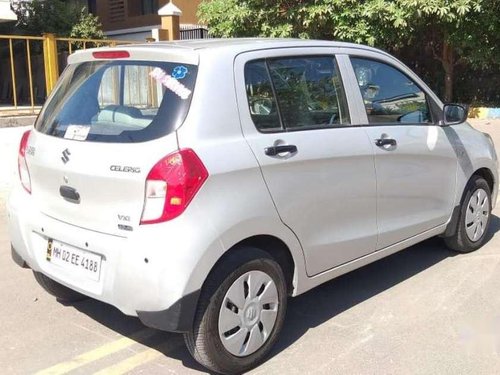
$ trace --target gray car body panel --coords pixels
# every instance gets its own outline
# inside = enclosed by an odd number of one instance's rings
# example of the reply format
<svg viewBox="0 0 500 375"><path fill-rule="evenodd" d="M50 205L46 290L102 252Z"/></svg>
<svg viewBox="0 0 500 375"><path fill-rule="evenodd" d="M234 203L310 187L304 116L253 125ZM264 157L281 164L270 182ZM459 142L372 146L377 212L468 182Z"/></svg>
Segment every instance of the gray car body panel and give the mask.
<svg viewBox="0 0 500 375"><path fill-rule="evenodd" d="M293 295L298 295L326 281L431 237L443 233L451 219L453 208L460 203L466 184L475 171L486 167L494 176L492 203L496 203L498 184L497 157L489 139L466 123L453 126L418 126L419 139L426 142L411 152L402 150L406 158L434 145L440 165L453 169L452 176L427 187L426 194L433 190L439 192L439 212L428 221L422 220L411 228L402 228L381 238L376 220L377 211L376 150L372 138L383 130L369 125L363 103L348 56L353 55L376 59L393 65L413 79L440 109L444 105L418 77L400 62L386 53L369 47L337 42L291 40L240 39L161 43L100 49L105 51L128 50L135 59L169 58L175 61L199 64L198 77L188 115L173 134L147 143L148 153L152 150L154 158L140 163L143 174L177 143L176 148L192 148L203 162L210 176L187 209L179 218L160 224L141 226L128 238L120 238L77 227L40 214L20 185L16 187L8 203L10 233L13 245L20 256L34 269L52 276L52 269L44 264L44 254L34 250L42 248L48 236L77 246L84 238L113 265L109 283L98 289L73 284L71 279L55 278L61 283L81 292L114 305L129 315L137 315L136 311L161 311L169 308L184 296L195 294L200 290L213 267L223 256L243 240L261 235L274 236L286 244L294 261ZM340 194L344 202L329 201L334 209L345 209L346 202L355 209L352 216L345 216L349 220L360 220L363 205L368 212L359 228L348 228L340 218L331 224L332 233L328 233L326 223L307 223L301 226L290 222L295 207L287 207L281 195L286 194L277 177L274 182L265 175L283 168L283 160L266 159L258 152L278 138L287 136L286 142L297 142L311 168L318 168L312 162L328 155L326 149L311 150L318 143L305 132L271 135L258 133L249 118L242 77L242 65L251 58L312 53L335 55L346 91L351 120L351 127L323 130L324 138L337 145L335 157L330 157L329 166L341 167L343 180L349 178L349 168L356 172L357 163L348 164L349 149L363 149L354 151L363 168L358 171L351 191L346 191L347 181L335 187L333 195ZM92 60L92 50L86 50L70 58L70 63ZM403 139L412 131L412 125L393 127L394 134ZM304 187L303 175L307 172L302 169L297 177L299 186ZM396 205L384 213L389 218L399 211ZM308 226L321 235L307 238ZM340 237L333 234L336 224L344 230ZM427 171L426 178L437 177L436 172ZM324 220L331 213L321 206ZM293 179L288 176L282 185L293 184ZM328 197L326 189L321 189L321 198ZM412 210L418 208L418 203L409 205ZM364 200L356 203L355 194ZM383 199L390 200L390 190ZM419 193L417 184L413 193Z"/></svg>

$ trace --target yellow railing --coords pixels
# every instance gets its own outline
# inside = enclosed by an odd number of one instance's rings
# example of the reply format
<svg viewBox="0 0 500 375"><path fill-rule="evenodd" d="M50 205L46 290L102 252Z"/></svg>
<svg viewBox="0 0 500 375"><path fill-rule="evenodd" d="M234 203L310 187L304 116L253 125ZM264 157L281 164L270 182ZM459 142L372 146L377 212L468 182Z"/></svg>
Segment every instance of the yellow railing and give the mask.
<svg viewBox="0 0 500 375"><path fill-rule="evenodd" d="M10 67L10 78L4 74L0 81L0 92L5 91L9 92L13 96L5 98L0 98L4 104L8 104L9 98L12 105L8 109L0 107L0 113L11 112L13 111L18 112L23 108L31 113L35 113L36 104L35 91L35 85L40 92L41 88L36 85L34 81L33 66L33 43L39 43L38 52L34 55L39 55L43 57L43 62L38 61L34 64L43 64L44 80L44 98L49 95L56 83L59 76L59 54L62 49L69 54L73 53L76 50L85 49L90 45L97 47L102 46L114 46L122 44L128 44L139 43L135 41L111 40L103 39L60 38L52 34L44 34L42 37L34 36L0 35L0 71L2 71L2 62L7 63ZM18 97L18 86L20 80L27 84L29 90L27 102L29 106L20 107ZM18 70L23 67L25 63L26 70L25 74L21 74ZM7 42L7 54L3 53L2 49L6 47L3 41ZM2 83L10 86L6 91L1 85ZM19 48L23 40L26 45ZM24 56L15 56L21 54ZM5 55L8 55L7 60Z"/></svg>

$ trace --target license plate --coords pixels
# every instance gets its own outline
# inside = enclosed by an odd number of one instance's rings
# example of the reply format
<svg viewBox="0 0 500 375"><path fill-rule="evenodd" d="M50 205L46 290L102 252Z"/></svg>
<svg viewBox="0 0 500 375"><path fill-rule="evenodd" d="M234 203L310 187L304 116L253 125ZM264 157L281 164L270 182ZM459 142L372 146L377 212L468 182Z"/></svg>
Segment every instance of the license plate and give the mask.
<svg viewBox="0 0 500 375"><path fill-rule="evenodd" d="M64 243L50 239L48 241L46 259L53 264L72 271L79 276L89 278L95 281L99 281L102 261L102 257L84 250L79 249Z"/></svg>

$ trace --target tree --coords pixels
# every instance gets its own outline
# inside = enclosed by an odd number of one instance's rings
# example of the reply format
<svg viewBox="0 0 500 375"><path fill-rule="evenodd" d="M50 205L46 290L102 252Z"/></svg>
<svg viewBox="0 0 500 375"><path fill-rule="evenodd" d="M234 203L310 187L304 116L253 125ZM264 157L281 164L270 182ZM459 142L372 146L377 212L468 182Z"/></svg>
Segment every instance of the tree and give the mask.
<svg viewBox="0 0 500 375"><path fill-rule="evenodd" d="M208 25L213 35L223 37L246 36L289 37L332 39L368 44L393 51L406 47L419 48L440 62L444 71L445 101L451 101L453 92L454 67L460 64L474 64L478 66L490 66L500 62L499 4L498 0L336 0L245 0L206 0L199 7L200 20Z"/></svg>
<svg viewBox="0 0 500 375"><path fill-rule="evenodd" d="M406 15L404 22L406 29L402 34L407 41L408 45L425 52L440 63L444 72L444 101L451 101L453 97L453 84L456 66L465 65L487 69L499 64L500 54L500 36L498 32L500 25L498 14L500 7L498 0L407 0Z"/></svg>
<svg viewBox="0 0 500 375"><path fill-rule="evenodd" d="M86 8L82 8L79 21L76 25L74 25L69 36L73 38L92 39L107 39L102 29L102 25L97 17L87 12Z"/></svg>
<svg viewBox="0 0 500 375"><path fill-rule="evenodd" d="M102 25L99 23L98 18L88 13L86 8L81 1L47 0L18 0L16 1L11 1L11 6L18 18L18 22L16 26L18 32L30 35L40 35L44 33L53 33L59 36L65 37L70 36L81 38L103 39Z"/></svg>
<svg viewBox="0 0 500 375"><path fill-rule="evenodd" d="M32 0L30 1L20 1L12 2L12 8L18 18L18 22L16 27L20 32L30 35L40 35L44 33L53 33L62 36L69 36L73 26L78 23L81 9L76 3L72 2L68 3L62 0Z"/></svg>

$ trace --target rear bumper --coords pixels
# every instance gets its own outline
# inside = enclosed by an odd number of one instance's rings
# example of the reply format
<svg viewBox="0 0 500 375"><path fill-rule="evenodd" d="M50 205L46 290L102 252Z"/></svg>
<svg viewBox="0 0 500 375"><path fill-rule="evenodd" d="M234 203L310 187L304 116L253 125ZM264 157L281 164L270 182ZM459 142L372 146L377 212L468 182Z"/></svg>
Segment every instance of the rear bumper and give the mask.
<svg viewBox="0 0 500 375"><path fill-rule="evenodd" d="M19 255L12 245L11 246L11 255L12 259L16 264L22 268L30 268L23 258Z"/></svg>
<svg viewBox="0 0 500 375"><path fill-rule="evenodd" d="M200 293L200 291L198 290L183 297L168 308L162 311L135 311L142 323L149 327L166 331L177 332L185 332L189 330L192 324ZM12 259L19 267L29 269L30 267L26 262L17 252L11 244L11 255Z"/></svg>
<svg viewBox="0 0 500 375"><path fill-rule="evenodd" d="M171 228L160 226L137 227L134 233L127 238L104 234L70 225L46 216L39 212L34 205L30 196L21 189L14 189L7 204L13 260L21 267L29 267L74 290L93 298L115 306L127 315L136 316L147 326L168 331L185 332L191 328L201 286L198 281L193 288L192 273L198 259L194 247L200 252L200 244L193 240L180 242L172 239L176 232L181 239L185 230L179 222ZM47 244L48 239L53 239L102 256L101 276L98 281L82 279L54 264L46 260Z"/></svg>

